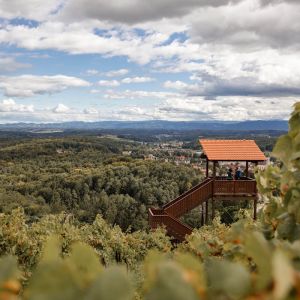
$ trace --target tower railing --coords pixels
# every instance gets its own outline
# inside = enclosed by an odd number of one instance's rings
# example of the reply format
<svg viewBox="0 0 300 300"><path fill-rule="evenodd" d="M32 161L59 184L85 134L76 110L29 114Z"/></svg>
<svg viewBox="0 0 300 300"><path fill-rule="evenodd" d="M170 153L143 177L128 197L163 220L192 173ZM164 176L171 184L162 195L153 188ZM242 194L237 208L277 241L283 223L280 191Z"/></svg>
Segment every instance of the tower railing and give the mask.
<svg viewBox="0 0 300 300"><path fill-rule="evenodd" d="M244 177L238 180L228 180L227 177L219 177L211 178L209 177L188 191L166 204L161 209L149 208L148 215L149 213L149 224L152 229L154 229L160 226L165 226L168 234L179 241L183 241L186 235L192 233L192 228L181 222L178 218L200 205L206 203L206 209L208 209L208 201L211 199L215 199L225 197L244 197L253 198L255 201L255 206L257 199L257 192L256 181L250 178ZM256 205L254 215L256 218Z"/></svg>

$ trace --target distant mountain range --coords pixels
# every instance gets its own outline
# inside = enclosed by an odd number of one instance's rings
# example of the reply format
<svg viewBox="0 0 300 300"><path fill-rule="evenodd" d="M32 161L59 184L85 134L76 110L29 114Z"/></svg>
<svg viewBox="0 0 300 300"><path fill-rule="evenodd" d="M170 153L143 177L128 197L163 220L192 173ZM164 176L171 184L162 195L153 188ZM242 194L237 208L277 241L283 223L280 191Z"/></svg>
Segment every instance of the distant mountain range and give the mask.
<svg viewBox="0 0 300 300"><path fill-rule="evenodd" d="M43 130L89 130L112 129L119 129L164 130L174 130L178 131L195 130L232 130L236 131L263 130L271 130L288 131L288 122L281 120L269 120L247 121L239 122L217 121L213 122L209 121L205 122L191 121L170 121L154 120L152 121L112 121L90 122L75 122L53 123L39 123L41 124L28 123L0 124L0 130L36 131Z"/></svg>

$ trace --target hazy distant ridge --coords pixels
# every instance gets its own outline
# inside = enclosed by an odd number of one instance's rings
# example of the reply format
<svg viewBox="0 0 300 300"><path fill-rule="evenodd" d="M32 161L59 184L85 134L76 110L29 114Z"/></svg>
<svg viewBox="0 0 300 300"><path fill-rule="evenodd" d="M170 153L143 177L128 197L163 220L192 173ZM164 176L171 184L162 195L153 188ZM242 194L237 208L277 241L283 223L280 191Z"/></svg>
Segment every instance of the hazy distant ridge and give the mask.
<svg viewBox="0 0 300 300"><path fill-rule="evenodd" d="M11 130L12 129L26 130L33 129L79 129L83 130L85 129L90 130L95 129L153 129L176 130L216 130L277 130L284 131L288 130L288 122L281 120L266 120L235 122L226 122L218 121L214 122L180 121L165 121L156 120L152 121L112 121L90 122L76 122L54 123L42 124L26 123L4 124L0 124L0 129L4 130L7 129Z"/></svg>

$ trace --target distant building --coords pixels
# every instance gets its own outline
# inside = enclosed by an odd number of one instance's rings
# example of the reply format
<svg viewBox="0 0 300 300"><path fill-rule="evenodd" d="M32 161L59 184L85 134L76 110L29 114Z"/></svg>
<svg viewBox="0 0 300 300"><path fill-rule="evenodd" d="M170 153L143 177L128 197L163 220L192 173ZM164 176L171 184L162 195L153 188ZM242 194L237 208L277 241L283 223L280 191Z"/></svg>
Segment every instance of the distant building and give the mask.
<svg viewBox="0 0 300 300"><path fill-rule="evenodd" d="M132 153L132 151L124 151L123 150L122 155L126 156L130 156Z"/></svg>
<svg viewBox="0 0 300 300"><path fill-rule="evenodd" d="M151 160L152 161L157 160L157 157L152 154L148 154L150 155L145 156L145 160Z"/></svg>
<svg viewBox="0 0 300 300"><path fill-rule="evenodd" d="M59 149L56 149L57 154L63 154L67 152L68 151L63 150L65 149L57 148Z"/></svg>

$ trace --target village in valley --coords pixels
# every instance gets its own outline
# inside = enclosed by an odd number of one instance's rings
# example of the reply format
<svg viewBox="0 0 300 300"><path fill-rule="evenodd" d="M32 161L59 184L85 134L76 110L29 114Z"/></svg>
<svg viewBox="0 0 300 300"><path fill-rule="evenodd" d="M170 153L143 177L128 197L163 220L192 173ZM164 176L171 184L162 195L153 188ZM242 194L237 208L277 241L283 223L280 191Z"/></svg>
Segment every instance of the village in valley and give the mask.
<svg viewBox="0 0 300 300"><path fill-rule="evenodd" d="M174 141L160 142L145 142L141 143L144 149L140 158L149 161L156 161L167 162L172 163L176 165L184 165L189 166L194 169L199 170L200 173L204 174L206 167L206 161L199 143L192 144L183 142L184 141L172 140ZM228 169L235 169L240 167L243 172L246 166L245 163L219 162L219 176L226 176ZM254 168L257 167L262 170L273 161L270 157L270 151L263 151L267 158L267 162L260 162L257 166L250 164L249 167L249 176L254 178ZM135 151L130 150L122 151L122 155L131 157L135 157Z"/></svg>

